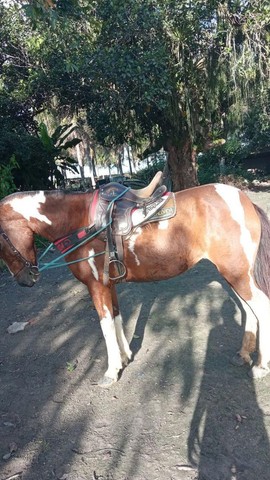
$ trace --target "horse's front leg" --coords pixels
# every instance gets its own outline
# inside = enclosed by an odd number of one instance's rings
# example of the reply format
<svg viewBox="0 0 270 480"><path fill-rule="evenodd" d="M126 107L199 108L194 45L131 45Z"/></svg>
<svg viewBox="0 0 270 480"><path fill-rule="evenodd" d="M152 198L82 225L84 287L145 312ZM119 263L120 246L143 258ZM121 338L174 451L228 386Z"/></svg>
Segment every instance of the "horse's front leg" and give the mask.
<svg viewBox="0 0 270 480"><path fill-rule="evenodd" d="M130 348L123 329L123 322L121 313L119 307L117 295L115 286L114 285L111 287L113 306L113 313L115 322L116 334L121 356L123 366L127 365L131 359L132 355Z"/></svg>
<svg viewBox="0 0 270 480"><path fill-rule="evenodd" d="M106 344L108 359L108 367L103 378L100 380L99 385L102 387L108 387L117 381L119 373L122 370L123 366L120 349L118 344L117 329L114 319L113 304L112 293L111 288L105 286L99 282L95 282L94 285L92 283L89 289L91 295L100 320L101 327Z"/></svg>

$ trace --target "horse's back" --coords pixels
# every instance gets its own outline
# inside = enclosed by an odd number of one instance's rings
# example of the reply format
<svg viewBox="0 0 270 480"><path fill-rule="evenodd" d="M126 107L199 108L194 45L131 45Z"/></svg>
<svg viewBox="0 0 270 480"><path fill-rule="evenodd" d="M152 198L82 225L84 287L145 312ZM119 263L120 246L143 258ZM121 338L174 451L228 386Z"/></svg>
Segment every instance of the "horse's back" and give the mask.
<svg viewBox="0 0 270 480"><path fill-rule="evenodd" d="M214 223L220 223L226 227L230 224L231 228L235 222L241 226L245 225L248 229L257 231L260 224L260 219L253 204L247 195L242 191L230 185L220 184L209 184L191 188L180 192L175 193L178 211L186 210L187 215L201 216L204 222L209 221L214 227Z"/></svg>
<svg viewBox="0 0 270 480"><path fill-rule="evenodd" d="M176 221L185 231L194 252L194 261L206 257L218 266L226 263L229 268L233 268L238 263L254 263L261 235L261 226L260 219L252 202L244 192L232 186L221 184L208 184L176 193L177 215Z"/></svg>

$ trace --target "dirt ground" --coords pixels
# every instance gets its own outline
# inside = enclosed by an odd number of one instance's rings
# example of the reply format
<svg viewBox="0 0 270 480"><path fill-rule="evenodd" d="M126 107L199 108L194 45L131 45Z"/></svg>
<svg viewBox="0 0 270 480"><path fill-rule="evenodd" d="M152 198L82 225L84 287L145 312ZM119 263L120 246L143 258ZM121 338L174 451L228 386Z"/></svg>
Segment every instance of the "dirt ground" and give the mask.
<svg viewBox="0 0 270 480"><path fill-rule="evenodd" d="M241 307L213 266L207 262L202 262L179 278L160 283L119 285L118 291L127 333L135 358L124 371L119 382L109 389L101 389L96 383L106 370L106 350L97 316L85 287L76 281L66 268L52 270L43 274L39 283L33 289L24 289L16 285L6 270L0 273L1 317L0 330L0 480L242 480L270 480L270 404L269 400L270 376L255 382L248 376L248 367L234 367L229 361L240 346L242 335L242 314ZM270 204L270 193L252 192L250 197L267 211ZM14 321L30 323L25 330L15 334L7 334L7 329Z"/></svg>

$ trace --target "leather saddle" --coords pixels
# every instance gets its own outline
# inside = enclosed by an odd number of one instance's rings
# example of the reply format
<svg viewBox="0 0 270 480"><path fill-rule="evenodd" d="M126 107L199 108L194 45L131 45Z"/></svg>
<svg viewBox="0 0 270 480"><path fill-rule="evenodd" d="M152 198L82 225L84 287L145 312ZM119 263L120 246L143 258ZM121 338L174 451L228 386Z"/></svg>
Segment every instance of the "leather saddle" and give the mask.
<svg viewBox="0 0 270 480"><path fill-rule="evenodd" d="M95 224L98 229L104 227L110 223L113 234L124 236L128 235L135 226L139 226L137 222L133 223L132 213L135 209L140 211L139 217L141 220L139 224L146 221L165 203L167 199L164 195L167 190L165 185L159 185L162 174L162 172L158 172L150 184L146 187L140 190L136 190L130 189L119 183L112 183L100 186L99 195L95 218Z"/></svg>
<svg viewBox="0 0 270 480"><path fill-rule="evenodd" d="M106 250L104 268L104 284L108 283L109 279L114 280L119 280L125 276L126 270L123 260L123 237L128 236L135 227L142 225L150 221L157 221L158 219L156 215L162 208L173 194L168 193L165 185L161 185L162 177L162 172L158 172L148 186L139 190L130 189L119 183L111 183L102 185L97 193L97 197L94 209L91 213L97 230L103 229L106 232L104 236L106 241ZM117 273L114 273L113 278L109 274L110 266L113 262ZM175 214L175 209L172 209L173 213L166 217L169 218Z"/></svg>

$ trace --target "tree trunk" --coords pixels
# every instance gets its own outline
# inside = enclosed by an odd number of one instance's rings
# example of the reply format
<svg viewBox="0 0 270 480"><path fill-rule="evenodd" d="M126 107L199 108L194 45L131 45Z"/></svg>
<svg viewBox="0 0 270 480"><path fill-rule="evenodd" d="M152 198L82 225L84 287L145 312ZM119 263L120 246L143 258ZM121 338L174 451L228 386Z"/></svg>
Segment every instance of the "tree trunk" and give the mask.
<svg viewBox="0 0 270 480"><path fill-rule="evenodd" d="M91 156L92 166L93 174L95 178L97 177L96 162L96 149L95 145L92 145L92 152L90 156Z"/></svg>
<svg viewBox="0 0 270 480"><path fill-rule="evenodd" d="M130 175L131 177L133 173L132 168L132 164L131 157L130 148L128 144L126 144L126 148L128 159L129 165L129 169Z"/></svg>
<svg viewBox="0 0 270 480"><path fill-rule="evenodd" d="M78 160L79 168L81 179L81 183L84 190L86 189L85 184L84 169L82 157L80 146L80 144L79 144L74 148L76 148L77 160Z"/></svg>
<svg viewBox="0 0 270 480"><path fill-rule="evenodd" d="M134 172L137 173L138 165L138 159L136 162L135 158L137 158L136 155L133 150L131 146L130 148L130 152L131 160L133 167Z"/></svg>
<svg viewBox="0 0 270 480"><path fill-rule="evenodd" d="M173 186L173 191L178 191L186 189L198 185L195 150L193 148L191 142L189 138L176 145L171 142L167 145L168 155L168 166L169 168Z"/></svg>
<svg viewBox="0 0 270 480"><path fill-rule="evenodd" d="M96 173L94 170L93 165L94 165L91 153L91 147L89 135L86 132L84 136L85 144L85 156L87 164L89 168L91 182L92 188L95 188L96 183L95 181Z"/></svg>
<svg viewBox="0 0 270 480"><path fill-rule="evenodd" d="M117 163L118 173L121 175L123 175L122 162L123 157L124 159L124 146L123 146L119 149L118 154L118 165Z"/></svg>

